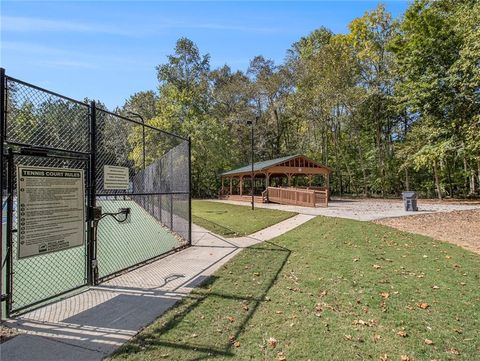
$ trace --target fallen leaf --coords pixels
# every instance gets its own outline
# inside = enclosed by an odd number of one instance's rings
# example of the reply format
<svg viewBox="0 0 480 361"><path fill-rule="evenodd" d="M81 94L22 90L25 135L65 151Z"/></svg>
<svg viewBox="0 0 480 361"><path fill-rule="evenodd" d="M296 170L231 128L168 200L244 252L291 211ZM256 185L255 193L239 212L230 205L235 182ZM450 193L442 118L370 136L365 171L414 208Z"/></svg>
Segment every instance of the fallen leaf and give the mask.
<svg viewBox="0 0 480 361"><path fill-rule="evenodd" d="M376 342L381 339L381 336L377 334L373 336L373 341Z"/></svg>
<svg viewBox="0 0 480 361"><path fill-rule="evenodd" d="M407 355L401 355L401 361L410 361L410 357Z"/></svg>
<svg viewBox="0 0 480 361"><path fill-rule="evenodd" d="M246 311L250 310L248 309L250 308L246 305L243 305L243 309Z"/></svg>
<svg viewBox="0 0 480 361"><path fill-rule="evenodd" d="M197 338L198 336L198 335L194 333L194 334L191 335L192 338Z"/></svg>
<svg viewBox="0 0 480 361"><path fill-rule="evenodd" d="M277 354L278 360L279 361L284 361L286 360L286 356L285 356L284 352L280 352Z"/></svg>
<svg viewBox="0 0 480 361"><path fill-rule="evenodd" d="M344 337L345 339L350 341L351 339L352 341L352 336L350 335L344 335Z"/></svg>
<svg viewBox="0 0 480 361"><path fill-rule="evenodd" d="M422 309L426 309L429 308L429 304L425 303L422 303L418 304L418 307Z"/></svg>
<svg viewBox="0 0 480 361"><path fill-rule="evenodd" d="M235 341L235 336L231 335L229 337L229 341L230 343L234 343Z"/></svg>
<svg viewBox="0 0 480 361"><path fill-rule="evenodd" d="M376 322L377 321L373 320L366 321L359 319L361 320L355 320L351 323L354 325L368 326L369 327L373 326Z"/></svg>
<svg viewBox="0 0 480 361"><path fill-rule="evenodd" d="M453 348L450 348L449 350L448 348L446 352L449 353L457 355L461 354L460 353L457 349Z"/></svg>
<svg viewBox="0 0 480 361"><path fill-rule="evenodd" d="M276 314L283 314L283 311L279 310L278 311L277 309Z"/></svg>
<svg viewBox="0 0 480 361"><path fill-rule="evenodd" d="M227 316L227 320L232 323L235 321L235 318L231 316Z"/></svg>
<svg viewBox="0 0 480 361"><path fill-rule="evenodd" d="M434 285L433 287L432 285L432 289L439 289L439 286Z"/></svg>
<svg viewBox="0 0 480 361"><path fill-rule="evenodd" d="M382 292L379 294L383 297L381 298L388 299L390 295L388 292Z"/></svg>
<svg viewBox="0 0 480 361"><path fill-rule="evenodd" d="M373 268L378 269L382 268L381 267L380 265L375 264L374 263Z"/></svg>
<svg viewBox="0 0 480 361"><path fill-rule="evenodd" d="M272 349L276 348L277 344L277 340L275 338L271 337L270 337L268 341L268 345L272 348L274 348Z"/></svg>
<svg viewBox="0 0 480 361"><path fill-rule="evenodd" d="M389 355L385 354L381 356L380 355L380 360L383 361L388 361L388 356Z"/></svg>
<svg viewBox="0 0 480 361"><path fill-rule="evenodd" d="M352 260L354 261L352 262L355 262L360 261L358 260L360 259L356 258Z"/></svg>
<svg viewBox="0 0 480 361"><path fill-rule="evenodd" d="M429 339L425 339L424 342L424 343L428 345L432 345L435 343L433 341Z"/></svg>
<svg viewBox="0 0 480 361"><path fill-rule="evenodd" d="M408 335L406 331L402 330L400 331L396 334L402 337L407 337Z"/></svg>
<svg viewBox="0 0 480 361"><path fill-rule="evenodd" d="M236 348L240 347L240 342L239 341L235 341L234 344L234 345Z"/></svg>

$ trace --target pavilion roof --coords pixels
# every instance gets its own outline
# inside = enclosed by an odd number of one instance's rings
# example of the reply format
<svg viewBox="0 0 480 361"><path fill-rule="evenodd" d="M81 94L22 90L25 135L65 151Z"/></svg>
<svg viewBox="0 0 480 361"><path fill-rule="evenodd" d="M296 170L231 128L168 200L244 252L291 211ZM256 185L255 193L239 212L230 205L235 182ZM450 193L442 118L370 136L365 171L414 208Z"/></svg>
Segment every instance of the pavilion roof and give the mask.
<svg viewBox="0 0 480 361"><path fill-rule="evenodd" d="M283 157L257 162L253 164L254 172L261 171L265 170L276 165L278 165L298 157L302 157L305 158L303 155L297 154L294 155ZM250 162L248 165L235 169L225 172L221 174L222 176L250 172L252 167ZM321 165L317 163L320 166L330 170L330 168Z"/></svg>

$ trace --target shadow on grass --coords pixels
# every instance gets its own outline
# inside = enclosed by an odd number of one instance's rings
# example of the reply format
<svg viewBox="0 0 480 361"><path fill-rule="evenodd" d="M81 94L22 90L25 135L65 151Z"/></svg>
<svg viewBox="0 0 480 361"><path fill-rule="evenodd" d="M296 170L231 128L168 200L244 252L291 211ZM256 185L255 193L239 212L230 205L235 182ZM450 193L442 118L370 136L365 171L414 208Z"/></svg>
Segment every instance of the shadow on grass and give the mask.
<svg viewBox="0 0 480 361"><path fill-rule="evenodd" d="M232 237L238 234L237 233L237 232L225 226L212 221L197 215L193 215L192 218L193 223L203 225L205 229L206 228L208 227L209 229L214 231L216 233L220 233L225 236L229 236Z"/></svg>
<svg viewBox="0 0 480 361"><path fill-rule="evenodd" d="M190 295L175 306L163 317L116 352L112 358L127 358L138 352L161 352L165 354L182 352L187 354L182 355L182 360L198 360L209 359L213 357L234 357L234 341L240 337L261 304L268 301L266 297L269 291L275 283L288 260L292 251L288 249L269 241L247 248L230 263L225 265L216 275L206 279L204 283ZM185 333L189 331L193 332L199 327L194 322L201 322L200 319L203 314L211 315L214 320L205 320L206 324L200 331L199 337L185 341ZM230 323L226 321L226 329L219 333L211 323L220 322L228 315L235 315L235 321ZM258 275L258 282L252 287L252 274ZM248 304L246 308L239 311L239 303Z"/></svg>

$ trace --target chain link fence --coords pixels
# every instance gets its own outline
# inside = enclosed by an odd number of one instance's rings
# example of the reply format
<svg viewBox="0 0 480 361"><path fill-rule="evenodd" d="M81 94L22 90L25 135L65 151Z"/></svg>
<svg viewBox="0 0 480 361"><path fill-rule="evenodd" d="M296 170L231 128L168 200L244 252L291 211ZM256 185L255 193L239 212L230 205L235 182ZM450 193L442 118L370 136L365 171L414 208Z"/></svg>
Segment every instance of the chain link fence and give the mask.
<svg viewBox="0 0 480 361"><path fill-rule="evenodd" d="M129 209L129 215L125 222L119 222L113 217L103 219L98 225L97 260L100 280L104 280L132 267L137 266L189 244L190 215L189 210L189 142L177 136L169 134L117 114L101 109L96 109L97 120L96 147L96 205L102 207L102 213L117 213L124 209ZM128 168L129 185L125 190L105 189L105 169L108 165Z"/></svg>
<svg viewBox="0 0 480 361"><path fill-rule="evenodd" d="M190 182L190 144L189 140L95 106L75 100L4 75L2 68L1 81L1 140L2 240L0 249L2 309L10 315L43 303L73 290L97 283L191 244ZM85 182L85 242L80 246L25 258L18 258L19 238L23 224L19 224L16 170L18 165L83 170ZM128 184L122 189L112 189L104 184L106 167L120 167L128 173ZM102 214L115 214L128 208L128 215L122 220L112 217L104 217L95 224L92 213L95 206L102 207ZM97 268L98 278L91 276L91 268Z"/></svg>
<svg viewBox="0 0 480 361"><path fill-rule="evenodd" d="M6 143L8 155L2 161L2 198L6 204L6 213L2 220L2 237L5 241L3 270L4 290L8 295L9 308L12 313L86 285L86 245L78 247L27 258L19 258L18 252L20 235L24 232L19 221L17 175L16 169L18 165L39 167L81 169L86 173L88 169L89 133L89 109L88 105L44 90L16 79L6 77L4 91L6 110L2 131L2 142ZM58 152L58 157L51 156L47 153L55 148ZM68 152L74 154L73 158L67 156ZM35 149L39 156L35 156Z"/></svg>

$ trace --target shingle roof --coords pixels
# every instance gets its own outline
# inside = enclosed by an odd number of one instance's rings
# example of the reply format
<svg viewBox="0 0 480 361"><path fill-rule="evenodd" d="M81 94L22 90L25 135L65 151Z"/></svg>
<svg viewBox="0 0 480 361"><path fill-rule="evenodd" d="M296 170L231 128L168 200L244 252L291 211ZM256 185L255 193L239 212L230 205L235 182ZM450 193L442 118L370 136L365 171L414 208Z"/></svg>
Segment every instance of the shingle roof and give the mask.
<svg viewBox="0 0 480 361"><path fill-rule="evenodd" d="M289 160L297 157L301 155L296 155L289 156L273 159L254 163L254 171L260 171L270 167L277 164L282 163ZM250 172L251 170L251 162L250 164L239 168L222 173L221 175L227 175L241 173L246 172Z"/></svg>

